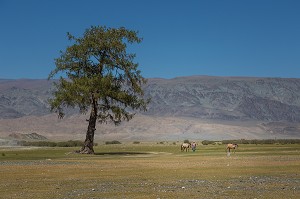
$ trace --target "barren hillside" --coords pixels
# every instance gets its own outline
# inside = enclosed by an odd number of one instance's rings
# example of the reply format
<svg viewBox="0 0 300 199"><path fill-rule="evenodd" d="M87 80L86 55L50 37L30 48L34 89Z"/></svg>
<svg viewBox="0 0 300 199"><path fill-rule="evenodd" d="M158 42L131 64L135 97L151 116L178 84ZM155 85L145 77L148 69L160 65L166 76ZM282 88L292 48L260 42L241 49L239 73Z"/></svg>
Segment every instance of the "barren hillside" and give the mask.
<svg viewBox="0 0 300 199"><path fill-rule="evenodd" d="M226 77L193 76L191 77L182 77L171 79L149 79L145 89L146 96L152 99L148 112L138 113L132 121L123 123L119 126L107 125L98 125L95 139L145 140L219 139L245 138L249 139L270 138L300 138L300 79L264 78ZM12 133L37 133L52 139L83 139L87 124L85 120L87 116L75 114L72 110L64 120L59 120L55 115L50 113L47 101L53 91L52 82L45 80L35 80L24 79L20 80L0 80L0 137L6 137Z"/></svg>

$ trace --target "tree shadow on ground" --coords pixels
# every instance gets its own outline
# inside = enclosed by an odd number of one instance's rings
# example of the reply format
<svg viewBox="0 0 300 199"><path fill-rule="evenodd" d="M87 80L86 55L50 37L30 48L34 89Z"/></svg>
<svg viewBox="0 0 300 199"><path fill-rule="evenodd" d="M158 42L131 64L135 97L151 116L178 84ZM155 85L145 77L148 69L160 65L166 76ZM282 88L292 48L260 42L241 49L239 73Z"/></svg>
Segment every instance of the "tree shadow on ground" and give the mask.
<svg viewBox="0 0 300 199"><path fill-rule="evenodd" d="M149 155L152 153L138 152L102 152L98 153L95 153L95 155Z"/></svg>

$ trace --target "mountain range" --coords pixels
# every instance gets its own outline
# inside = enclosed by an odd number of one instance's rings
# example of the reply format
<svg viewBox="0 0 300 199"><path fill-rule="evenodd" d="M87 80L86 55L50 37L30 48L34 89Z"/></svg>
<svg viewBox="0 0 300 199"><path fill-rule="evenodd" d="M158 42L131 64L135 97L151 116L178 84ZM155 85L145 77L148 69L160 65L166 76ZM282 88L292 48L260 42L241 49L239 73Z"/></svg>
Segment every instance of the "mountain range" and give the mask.
<svg viewBox="0 0 300 199"><path fill-rule="evenodd" d="M122 140L173 140L192 139L196 140L211 139L217 140L224 139L255 139L278 138L300 138L300 79L294 78L270 78L248 77L224 77L202 76L191 76L169 79L151 78L144 87L146 98L151 98L151 102L148 107L148 111L137 113L134 119L129 122L124 122L118 126L110 124L98 124L96 132L96 139L103 140L113 139ZM0 84L0 137L4 138L15 133L27 134L36 133L51 139L84 139L87 123L85 119L89 116L77 114L78 110L68 110L67 116L63 119L58 119L56 115L50 112L48 101L54 90L53 81L27 79L9 80L1 79Z"/></svg>

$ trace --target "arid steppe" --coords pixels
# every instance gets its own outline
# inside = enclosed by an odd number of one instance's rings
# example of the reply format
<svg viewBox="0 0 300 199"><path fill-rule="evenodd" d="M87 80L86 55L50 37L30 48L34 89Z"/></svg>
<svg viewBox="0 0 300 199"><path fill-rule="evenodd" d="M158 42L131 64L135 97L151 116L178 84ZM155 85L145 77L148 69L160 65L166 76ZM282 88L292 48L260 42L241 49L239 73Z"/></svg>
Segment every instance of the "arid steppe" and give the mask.
<svg viewBox="0 0 300 199"><path fill-rule="evenodd" d="M95 148L96 155L81 155L70 153L77 148L0 148L0 172L1 176L0 183L0 198L12 198L16 199L29 198L47 199L52 198L57 199L142 198L180 198L184 197L193 198L275 198L286 198L295 199L300 197L300 148L299 144L285 145L240 145L237 151L229 157L226 154L224 145L198 145L196 152L180 152L180 142L166 142L162 143L142 142L138 144L126 143L115 145L100 145Z"/></svg>

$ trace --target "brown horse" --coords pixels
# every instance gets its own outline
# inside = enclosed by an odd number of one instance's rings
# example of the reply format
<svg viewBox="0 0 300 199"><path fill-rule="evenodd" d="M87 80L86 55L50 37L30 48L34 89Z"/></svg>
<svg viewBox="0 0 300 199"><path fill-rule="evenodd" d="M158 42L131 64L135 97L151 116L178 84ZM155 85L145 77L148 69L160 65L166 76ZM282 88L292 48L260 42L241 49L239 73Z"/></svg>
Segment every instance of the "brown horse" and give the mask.
<svg viewBox="0 0 300 199"><path fill-rule="evenodd" d="M235 153L236 148L238 148L238 144L227 144L226 151L228 151L230 154L230 150L233 149L234 153Z"/></svg>
<svg viewBox="0 0 300 199"><path fill-rule="evenodd" d="M183 143L181 146L181 151L183 152L184 151L188 152L190 147L191 147L191 144L189 143Z"/></svg>

